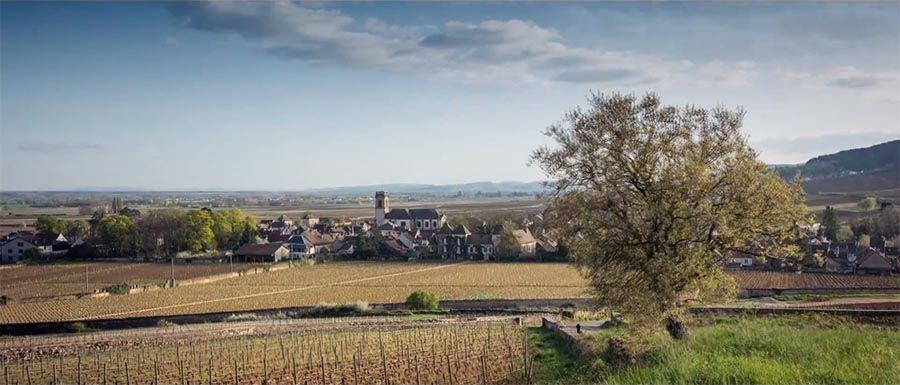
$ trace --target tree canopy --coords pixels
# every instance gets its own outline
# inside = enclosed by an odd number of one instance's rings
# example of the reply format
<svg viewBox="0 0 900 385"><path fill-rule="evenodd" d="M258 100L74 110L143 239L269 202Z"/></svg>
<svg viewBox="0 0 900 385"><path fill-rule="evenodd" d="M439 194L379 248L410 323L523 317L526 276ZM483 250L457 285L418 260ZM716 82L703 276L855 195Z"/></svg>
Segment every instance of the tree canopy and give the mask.
<svg viewBox="0 0 900 385"><path fill-rule="evenodd" d="M43 232L65 234L68 228L68 222L62 219L59 219L52 216L46 215L41 215L37 217L35 225L36 230Z"/></svg>
<svg viewBox="0 0 900 385"><path fill-rule="evenodd" d="M734 285L722 268L729 254L737 251L786 259L798 256L799 225L807 216L800 180L788 184L759 161L741 133L743 111L721 108L706 109L693 106L678 107L664 105L654 93L643 96L594 94L590 97L588 108L576 108L566 114L561 122L549 127L545 133L556 143L537 149L532 155L532 162L538 164L552 181L556 194L546 214L569 248L572 255L591 282L594 294L602 303L616 308L638 324L655 324L667 316L678 312L680 300L689 295L706 295Z"/></svg>

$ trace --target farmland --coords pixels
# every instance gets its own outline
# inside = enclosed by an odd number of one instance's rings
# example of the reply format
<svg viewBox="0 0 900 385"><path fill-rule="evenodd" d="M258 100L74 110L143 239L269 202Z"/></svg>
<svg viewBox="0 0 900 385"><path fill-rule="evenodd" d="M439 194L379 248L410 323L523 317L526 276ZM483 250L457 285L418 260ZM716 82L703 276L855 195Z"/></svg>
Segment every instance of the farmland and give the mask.
<svg viewBox="0 0 900 385"><path fill-rule="evenodd" d="M26 302L55 299L85 293L91 293L110 285L161 285L172 276L172 266L165 264L116 262L97 262L95 263L73 263L38 265L22 265L0 268L0 292L18 301ZM176 280L192 279L235 271L244 271L260 264L176 264L173 269Z"/></svg>
<svg viewBox="0 0 900 385"><path fill-rule="evenodd" d="M5 375L9 383L115 383L170 384L174 383L239 384L279 383L284 384L376 384L419 383L451 384L470 383L509 383L511 379L522 379L526 372L527 352L524 329L509 320L458 322L428 322L424 321L370 322L324 325L280 324L254 324L252 328L228 329L235 334L224 333L218 328L205 332L202 326L181 331L179 327L172 327L171 334L152 331L101 334L85 338L70 337L32 340L18 340L7 346L2 355Z"/></svg>
<svg viewBox="0 0 900 385"><path fill-rule="evenodd" d="M322 302L348 302L361 300L373 303L388 302L402 302L409 293L416 290L432 291L441 299L544 298L563 298L584 296L584 282L575 270L566 264L418 263L345 262L314 265L228 279L201 285L195 285L130 295L38 302L13 302L0 308L0 323L12 323L171 315L190 313L238 311L272 308L315 305Z"/></svg>
<svg viewBox="0 0 900 385"><path fill-rule="evenodd" d="M743 289L755 289L759 290L778 289L808 290L849 289L888 290L900 290L900 277L894 276L869 276L809 273L802 274L766 271L736 271L732 273L737 280L739 287Z"/></svg>
<svg viewBox="0 0 900 385"><path fill-rule="evenodd" d="M418 290L433 292L441 299L534 299L587 297L587 283L571 265L560 263L487 263L473 262L455 263L433 262L338 262L303 266L288 269L226 279L205 284L187 286L130 295L31 302L14 301L0 308L0 323L16 323L155 316L217 312L231 312L359 301L374 303L402 302L409 293ZM873 291L900 290L900 277L892 277L738 271L734 273L741 289L863 289ZM39 288L45 285L33 276L27 275L21 279L29 282L29 287ZM61 267L61 275L74 273ZM12 273L21 267L3 272Z"/></svg>

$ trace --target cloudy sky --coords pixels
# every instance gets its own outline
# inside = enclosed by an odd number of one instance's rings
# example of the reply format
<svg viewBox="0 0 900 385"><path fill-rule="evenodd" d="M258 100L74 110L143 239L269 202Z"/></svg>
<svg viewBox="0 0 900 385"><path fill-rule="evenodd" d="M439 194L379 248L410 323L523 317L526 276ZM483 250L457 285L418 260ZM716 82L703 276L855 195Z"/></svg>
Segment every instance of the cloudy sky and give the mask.
<svg viewBox="0 0 900 385"><path fill-rule="evenodd" d="M547 141L541 131L594 92L658 93L667 104L742 107L746 110L745 131L765 162L797 164L815 155L900 138L900 4L622 4L540 4L472 3L436 4L152 3L23 4L2 2L0 11L0 190L98 187L271 189L282 190L394 182L443 183L542 179L539 170L526 164L530 151Z"/></svg>

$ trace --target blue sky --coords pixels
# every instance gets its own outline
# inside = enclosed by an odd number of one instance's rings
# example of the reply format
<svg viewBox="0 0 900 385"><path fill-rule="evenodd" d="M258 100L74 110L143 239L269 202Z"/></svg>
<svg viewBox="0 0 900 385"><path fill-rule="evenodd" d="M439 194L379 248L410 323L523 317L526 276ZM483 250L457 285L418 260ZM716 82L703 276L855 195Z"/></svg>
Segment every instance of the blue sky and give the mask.
<svg viewBox="0 0 900 385"><path fill-rule="evenodd" d="M4 3L0 4L0 189L67 189L85 187L131 187L157 189L296 189L395 182L436 183L542 179L538 168L526 165L531 150L547 142L541 132L593 91L656 92L668 103L746 108L745 131L763 160L772 163L799 163L815 155L900 137L900 5L807 3L782 5L650 3L629 4L387 3L296 4L292 3Z"/></svg>

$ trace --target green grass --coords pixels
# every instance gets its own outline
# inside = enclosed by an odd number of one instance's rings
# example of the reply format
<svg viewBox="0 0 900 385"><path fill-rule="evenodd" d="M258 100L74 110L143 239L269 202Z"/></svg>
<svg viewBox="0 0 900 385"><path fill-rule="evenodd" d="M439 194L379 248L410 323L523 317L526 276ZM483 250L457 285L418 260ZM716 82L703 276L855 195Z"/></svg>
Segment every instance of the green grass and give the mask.
<svg viewBox="0 0 900 385"><path fill-rule="evenodd" d="M573 383L592 382L616 384L895 384L900 382L900 331L859 327L841 319L757 318L720 320L712 325L691 327L688 339L680 341L667 340L662 346L654 350L642 363L626 368L612 368L599 359L592 363L575 363L567 364L580 369L574 378L562 373L558 376L549 376L545 382ZM552 359L550 369L556 365ZM604 336L594 336L598 341ZM541 374L543 369L534 369ZM536 367L543 361L536 361ZM560 372L549 370L551 374Z"/></svg>

